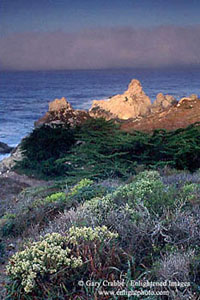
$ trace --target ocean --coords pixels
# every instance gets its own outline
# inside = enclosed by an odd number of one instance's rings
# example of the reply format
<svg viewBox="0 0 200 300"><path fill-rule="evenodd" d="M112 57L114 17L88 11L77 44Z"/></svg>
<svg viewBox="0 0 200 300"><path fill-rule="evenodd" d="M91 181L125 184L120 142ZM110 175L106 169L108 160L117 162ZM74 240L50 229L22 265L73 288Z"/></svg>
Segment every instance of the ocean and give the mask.
<svg viewBox="0 0 200 300"><path fill-rule="evenodd" d="M141 81L143 89L153 102L158 92L172 95L179 99L184 96L189 96L192 92L200 96L200 69L194 68L186 68L184 69L127 69L103 70L41 71L0 71L0 141L6 143L11 146L16 146L24 136L26 136L34 127L34 122L48 110L48 103L56 98L66 97L67 99L75 109L89 109L93 100L104 99L116 94L123 93L127 88L130 81L135 78ZM0 160L6 156L0 155Z"/></svg>

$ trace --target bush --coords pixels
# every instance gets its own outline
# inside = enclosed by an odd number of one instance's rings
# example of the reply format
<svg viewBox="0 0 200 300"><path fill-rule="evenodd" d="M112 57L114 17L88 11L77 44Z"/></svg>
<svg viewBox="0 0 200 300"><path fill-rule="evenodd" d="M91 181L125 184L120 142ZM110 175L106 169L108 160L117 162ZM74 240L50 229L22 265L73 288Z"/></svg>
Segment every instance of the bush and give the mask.
<svg viewBox="0 0 200 300"><path fill-rule="evenodd" d="M175 188L171 187L166 187L163 183L159 174L157 171L144 171L135 177L134 181L131 185L132 192L132 196L136 202L143 202L145 207L147 207L149 211L155 214L162 214L164 209L168 207L173 208L175 201ZM133 199L129 200L129 206L133 206L132 200Z"/></svg>
<svg viewBox="0 0 200 300"><path fill-rule="evenodd" d="M73 187L70 192L69 195L73 197L73 196L77 195L80 191L81 190L84 188L89 186L93 184L93 181L89 179L85 178L84 178Z"/></svg>
<svg viewBox="0 0 200 300"><path fill-rule="evenodd" d="M95 215L97 214L103 218L107 213L111 209L122 206L124 208L128 204L136 213L136 207L143 206L147 208L151 213L156 214L162 214L164 209L168 207L173 207L176 201L176 191L174 187L165 187L158 172L154 171L144 171L135 177L131 183L123 185L117 188L114 192L110 193L105 196L101 198L97 197L85 203L88 209L91 209Z"/></svg>
<svg viewBox="0 0 200 300"><path fill-rule="evenodd" d="M0 231L0 235L3 237L8 236L12 234L15 227L15 219L4 219L4 222L1 222Z"/></svg>
<svg viewBox="0 0 200 300"><path fill-rule="evenodd" d="M30 299L25 297L26 293L32 299L37 297L37 299L45 299L52 294L62 295L70 299L71 294L78 295L82 289L77 285L78 280L90 279L97 280L113 277L112 278L119 277L114 267L118 267L119 259L118 254L120 251L112 244L118 235L109 231L105 226L93 228L87 227L79 228L73 227L63 236L57 233L47 234L41 240L30 245L23 251L17 253L11 258L7 268L7 273L10 279L10 283L7 288L9 297L13 299Z"/></svg>
<svg viewBox="0 0 200 300"><path fill-rule="evenodd" d="M66 199L66 194L63 192L56 192L58 193L50 194L52 195L46 197L44 200L45 203L50 203L58 201L65 201Z"/></svg>
<svg viewBox="0 0 200 300"><path fill-rule="evenodd" d="M43 199L35 200L32 206L32 207L36 207L40 206L45 205L56 202L67 202L66 195L64 192L56 192L58 193L54 193L48 196Z"/></svg>
<svg viewBox="0 0 200 300"><path fill-rule="evenodd" d="M58 159L62 157L67 153L75 142L73 130L68 127L57 126L51 127L47 125L44 125L40 127L33 130L29 136L22 140L21 147L24 158L19 162L17 162L15 168L30 173L31 171L38 176L59 176L63 175L69 167L69 166L59 163Z"/></svg>
<svg viewBox="0 0 200 300"><path fill-rule="evenodd" d="M5 243L4 245L3 241L0 240L0 262L1 264L1 259L2 259L5 253Z"/></svg>
<svg viewBox="0 0 200 300"><path fill-rule="evenodd" d="M99 197L103 197L104 195L108 193L108 191L112 188L104 187L100 184L94 183L92 180L88 179L83 179L75 185L70 191L67 196L67 197L73 204L75 206L78 204L83 203L93 198Z"/></svg>
<svg viewBox="0 0 200 300"><path fill-rule="evenodd" d="M21 147L23 153L28 159L40 162L45 161L53 157L57 160L59 158L71 148L75 141L74 137L73 130L68 127L57 126L53 128L47 125L42 125L44 126L34 129L29 136L22 140Z"/></svg>
<svg viewBox="0 0 200 300"><path fill-rule="evenodd" d="M181 193L184 200L185 200L191 204L200 204L200 184L190 183L188 183L184 185L182 189L182 193Z"/></svg>

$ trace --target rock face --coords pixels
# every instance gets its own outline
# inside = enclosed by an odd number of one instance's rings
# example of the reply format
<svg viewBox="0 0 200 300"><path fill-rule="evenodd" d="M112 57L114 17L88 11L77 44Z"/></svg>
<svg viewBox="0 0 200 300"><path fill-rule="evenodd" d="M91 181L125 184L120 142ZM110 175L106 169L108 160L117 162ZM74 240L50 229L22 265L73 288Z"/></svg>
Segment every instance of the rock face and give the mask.
<svg viewBox="0 0 200 300"><path fill-rule="evenodd" d="M198 96L196 94L192 94L188 97L185 97L181 98L178 104L178 108L182 103L186 103L190 105L188 101L194 101L198 100Z"/></svg>
<svg viewBox="0 0 200 300"><path fill-rule="evenodd" d="M68 103L65 97L60 98L62 99L56 99L53 101L49 103L49 112L53 112L58 111L56 112L63 110L73 110L73 109L69 102Z"/></svg>
<svg viewBox="0 0 200 300"><path fill-rule="evenodd" d="M159 93L156 98L153 104L151 104L150 98L145 94L139 81L134 78L130 83L127 90L121 95L116 95L107 100L94 100L89 112L82 110L74 110L64 97L60 99L55 99L53 102L49 103L49 111L40 119L35 124L35 126L40 126L43 124L53 126L57 124L65 125L67 124L72 127L83 124L87 119L103 117L108 120L113 119L117 121L121 124L121 128L125 130L131 130L152 131L155 129L162 129L173 130L182 127L186 127L191 124L196 122L200 122L200 101L197 95L193 94L189 97L182 98L179 102L172 96Z"/></svg>
<svg viewBox="0 0 200 300"><path fill-rule="evenodd" d="M74 127L74 126L83 124L86 120L90 119L89 113L83 110L74 110L70 104L71 103L67 102L66 98L62 97L64 98L59 99L55 99L55 100L49 103L49 111L41 118L36 122L35 123L35 128L44 124L52 126L57 125L67 125L67 123L70 127Z"/></svg>
<svg viewBox="0 0 200 300"><path fill-rule="evenodd" d="M0 142L0 154L4 154L9 153L15 148L11 147L10 147L6 144L2 142Z"/></svg>
<svg viewBox="0 0 200 300"><path fill-rule="evenodd" d="M131 118L135 118L139 116L143 116L149 113L151 104L150 98L145 94L139 81L134 78L129 85L128 90L123 93L125 94L120 95L116 95L112 97L108 100L97 100L93 101L92 107L89 111L90 117L103 117L108 120L109 119L117 118L119 119L126 120Z"/></svg>
<svg viewBox="0 0 200 300"><path fill-rule="evenodd" d="M187 98L182 98L180 102L176 105L173 105L163 110L152 113L138 120L128 120L122 124L121 129L128 131L137 130L141 131L150 132L156 129L175 130L179 128L185 128L190 125L195 123L200 122L200 99L197 97L193 98L189 97Z"/></svg>
<svg viewBox="0 0 200 300"><path fill-rule="evenodd" d="M156 99L153 103L150 110L151 112L152 113L153 113L165 110L166 109L173 105L175 105L177 104L177 100L172 96L168 95L163 95L162 93L158 93Z"/></svg>

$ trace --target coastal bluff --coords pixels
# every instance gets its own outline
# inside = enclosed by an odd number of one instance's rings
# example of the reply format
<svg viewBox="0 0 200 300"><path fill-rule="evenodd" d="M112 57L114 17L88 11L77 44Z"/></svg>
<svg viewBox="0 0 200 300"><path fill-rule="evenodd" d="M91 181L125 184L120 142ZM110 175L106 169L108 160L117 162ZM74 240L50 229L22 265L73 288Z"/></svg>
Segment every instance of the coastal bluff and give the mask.
<svg viewBox="0 0 200 300"><path fill-rule="evenodd" d="M94 100L91 107L88 111L84 110L75 110L65 98L57 99L49 103L49 109L43 117L38 120L35 124L36 127L40 126L44 124L52 126L57 125L68 125L71 127L82 124L89 119L102 117L107 120L114 120L120 124L122 130L131 130L152 131L156 129L160 129L173 130L179 128L184 128L193 123L200 122L200 101L197 95L193 94L188 97L184 97L178 101L173 96L160 93L158 93L155 100L153 101L146 95L139 80L134 79L129 82L128 89L122 94L113 96L107 100Z"/></svg>

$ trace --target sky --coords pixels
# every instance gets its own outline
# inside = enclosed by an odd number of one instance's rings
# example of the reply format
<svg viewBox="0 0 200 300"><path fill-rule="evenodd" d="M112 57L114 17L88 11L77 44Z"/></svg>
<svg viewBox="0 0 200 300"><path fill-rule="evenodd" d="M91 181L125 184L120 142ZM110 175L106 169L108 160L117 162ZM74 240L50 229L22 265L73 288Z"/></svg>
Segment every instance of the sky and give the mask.
<svg viewBox="0 0 200 300"><path fill-rule="evenodd" d="M130 67L150 67L200 65L200 23L199 17L200 7L200 0L96 0L36 0L32 1L22 0L0 0L0 68L12 70L67 69L84 69Z"/></svg>

